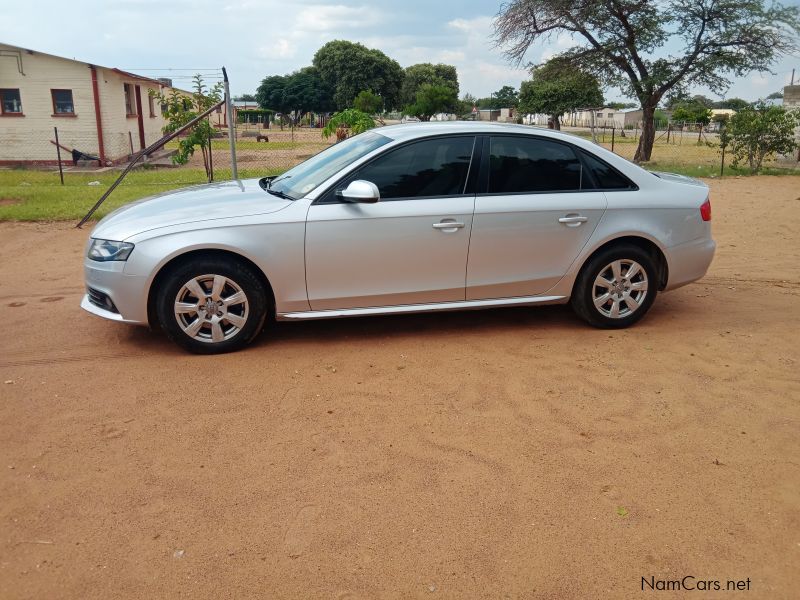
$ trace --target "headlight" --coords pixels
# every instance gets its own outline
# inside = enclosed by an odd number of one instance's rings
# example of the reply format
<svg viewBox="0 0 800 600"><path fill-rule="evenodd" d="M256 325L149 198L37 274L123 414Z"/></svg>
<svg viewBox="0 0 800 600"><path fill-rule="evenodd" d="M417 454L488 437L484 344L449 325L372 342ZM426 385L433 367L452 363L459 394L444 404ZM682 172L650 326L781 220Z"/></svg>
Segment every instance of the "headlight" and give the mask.
<svg viewBox="0 0 800 600"><path fill-rule="evenodd" d="M126 261L134 247L134 244L125 242L97 239L92 239L88 252L88 257L92 260L105 262L106 261Z"/></svg>

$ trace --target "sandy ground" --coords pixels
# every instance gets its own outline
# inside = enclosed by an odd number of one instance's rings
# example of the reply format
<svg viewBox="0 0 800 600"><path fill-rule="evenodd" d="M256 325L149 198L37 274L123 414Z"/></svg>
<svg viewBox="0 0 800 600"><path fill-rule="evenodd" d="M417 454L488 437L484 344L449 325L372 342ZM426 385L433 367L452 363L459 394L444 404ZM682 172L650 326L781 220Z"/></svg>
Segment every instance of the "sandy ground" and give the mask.
<svg viewBox="0 0 800 600"><path fill-rule="evenodd" d="M99 320L80 311L82 246L88 234L64 224L2 224L0 231L3 331L0 360L0 598L15 598L642 598L642 577L748 582L747 598L790 599L800 594L800 380L798 376L800 179L764 177L711 181L718 256L705 280L659 297L650 315L636 328L612 333L588 328L561 307L277 325L243 353L213 357L187 356L158 333ZM691 597L720 598L731 594L697 592Z"/></svg>

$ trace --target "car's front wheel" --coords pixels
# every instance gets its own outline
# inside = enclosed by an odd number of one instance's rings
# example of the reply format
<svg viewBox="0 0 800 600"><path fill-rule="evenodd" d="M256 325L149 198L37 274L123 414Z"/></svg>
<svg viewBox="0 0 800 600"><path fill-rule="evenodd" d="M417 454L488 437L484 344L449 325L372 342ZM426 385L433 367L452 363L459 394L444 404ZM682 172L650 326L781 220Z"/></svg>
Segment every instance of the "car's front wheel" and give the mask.
<svg viewBox="0 0 800 600"><path fill-rule="evenodd" d="M604 328L622 328L632 325L645 315L654 302L658 286L657 269L654 261L650 255L639 247L624 245L609 248L592 257L583 268L575 284L571 300L571 304L576 313L593 326Z"/></svg>
<svg viewBox="0 0 800 600"><path fill-rule="evenodd" d="M268 293L260 277L248 265L227 259L198 257L181 264L169 272L163 280L157 292L157 312L160 325L171 339L189 351L202 354L214 354L239 350L251 341L262 329L268 310Z"/></svg>

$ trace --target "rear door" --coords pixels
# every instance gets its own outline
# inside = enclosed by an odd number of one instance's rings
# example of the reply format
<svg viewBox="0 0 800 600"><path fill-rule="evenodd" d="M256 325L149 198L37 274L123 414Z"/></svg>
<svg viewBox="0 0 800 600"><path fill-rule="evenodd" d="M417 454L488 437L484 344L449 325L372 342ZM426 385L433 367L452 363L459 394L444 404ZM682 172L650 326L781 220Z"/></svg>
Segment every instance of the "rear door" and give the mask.
<svg viewBox="0 0 800 600"><path fill-rule="evenodd" d="M469 177L475 142L475 136L446 136L416 141L387 151L339 182L310 207L306 227L306 277L309 300L312 310L326 310L443 302L464 300L466 266L474 203L474 187L478 172ZM375 204L345 203L338 193L356 178L377 184L381 199Z"/></svg>
<svg viewBox="0 0 800 600"><path fill-rule="evenodd" d="M476 201L468 264L466 298L470 300L528 296L544 294L561 279L589 239L608 205L604 193L595 186L576 149L569 144L547 138L528 135L496 135L485 139L480 185Z"/></svg>

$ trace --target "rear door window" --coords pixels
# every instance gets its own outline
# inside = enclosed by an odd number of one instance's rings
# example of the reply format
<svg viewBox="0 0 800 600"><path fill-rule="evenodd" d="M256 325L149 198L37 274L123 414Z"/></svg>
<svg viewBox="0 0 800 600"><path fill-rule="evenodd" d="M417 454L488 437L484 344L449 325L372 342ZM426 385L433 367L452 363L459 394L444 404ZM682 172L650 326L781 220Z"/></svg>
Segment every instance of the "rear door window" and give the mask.
<svg viewBox="0 0 800 600"><path fill-rule="evenodd" d="M540 138L516 136L493 136L490 141L490 155L488 193L493 194L532 193L574 191L587 187L587 182L583 182L582 164L574 149L569 145Z"/></svg>

